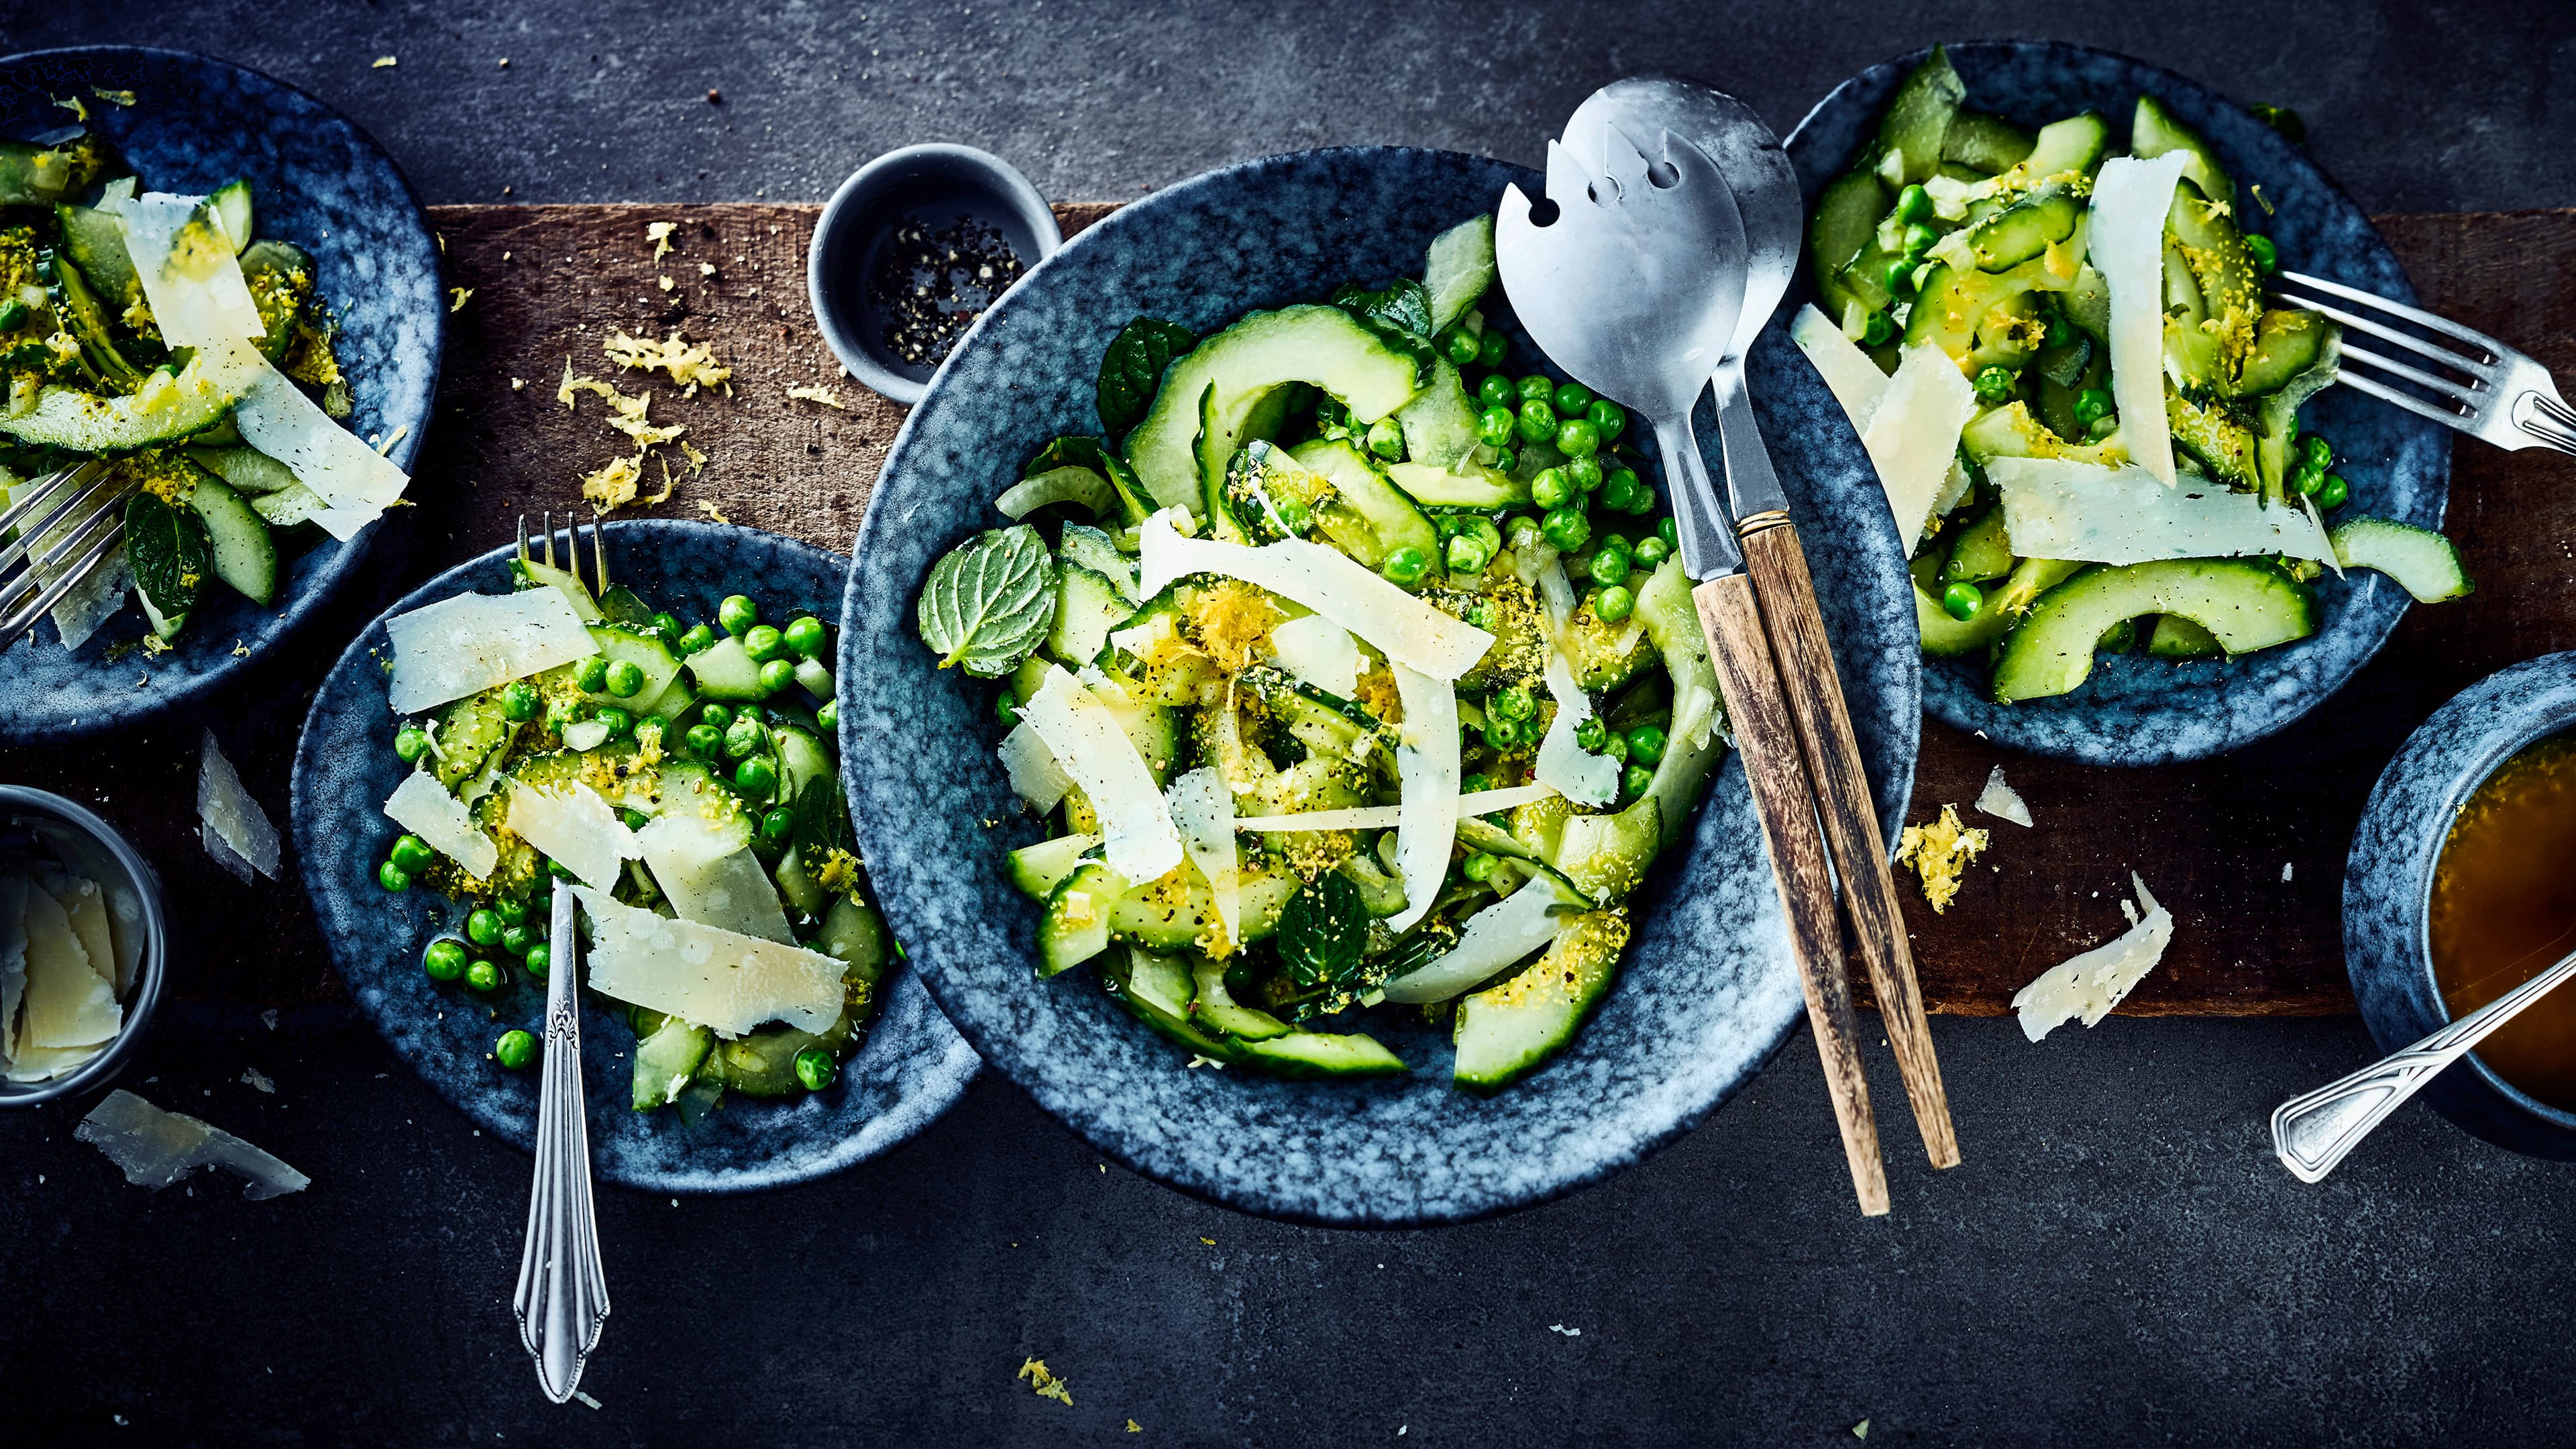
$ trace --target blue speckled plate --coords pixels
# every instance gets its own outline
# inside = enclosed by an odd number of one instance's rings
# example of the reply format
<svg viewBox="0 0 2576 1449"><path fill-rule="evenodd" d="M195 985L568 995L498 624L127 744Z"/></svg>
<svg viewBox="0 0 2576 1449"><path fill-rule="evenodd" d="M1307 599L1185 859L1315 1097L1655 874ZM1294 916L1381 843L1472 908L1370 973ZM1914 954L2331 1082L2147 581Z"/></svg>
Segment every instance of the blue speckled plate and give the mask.
<svg viewBox="0 0 2576 1449"><path fill-rule="evenodd" d="M2537 740L2576 728L2576 651L2535 658L2492 675L2455 696L2409 736L2375 785L2355 833L2344 881L2344 941L2351 984L2366 1024L2382 1051L2400 1051L2453 1020L2432 973L2428 921L2433 877L2455 818L2472 793L2508 759ZM2576 1112L2542 1102L2500 1076L2475 1054L2427 1083L2422 1094L2437 1110L2478 1137L2512 1150L2551 1159L2576 1160Z"/></svg>
<svg viewBox="0 0 2576 1449"><path fill-rule="evenodd" d="M0 137L28 138L74 122L55 99L78 99L150 190L199 195L240 176L253 182L256 233L296 243L316 260L318 294L339 318L338 354L351 384L354 412L345 422L361 437L376 439L407 428L389 455L407 471L414 466L430 419L440 363L443 310L435 245L417 200L390 158L359 128L311 97L269 77L209 57L131 46L30 52L0 60ZM211 587L172 653L110 666L107 651L129 649L145 630L139 609L130 605L74 654L65 652L50 621L36 625L36 639L0 652L0 737L58 738L119 728L206 697L228 673L270 653L357 571L378 529L371 527L346 544L326 539L289 563L275 607L265 609L221 587ZM98 90L133 92L131 109L99 98Z"/></svg>
<svg viewBox="0 0 2576 1449"><path fill-rule="evenodd" d="M391 752L384 619L467 591L507 592L512 549L502 548L442 574L395 603L357 637L321 684L299 740L290 793L296 852L330 952L353 998L403 1059L477 1124L525 1149L533 1142L538 1076L499 1070L486 1056L499 1033L514 1026L541 1033L542 988L524 974L489 1002L428 979L419 962L428 940L462 923L455 904L420 890L389 896L373 879L398 830L380 807L409 771ZM697 1127L685 1126L674 1112L637 1113L628 1106L633 1035L622 1014L586 997L582 1045L595 1170L608 1180L656 1192L739 1192L781 1186L842 1169L884 1152L934 1120L959 1097L980 1064L909 970L897 970L862 1048L827 1091L773 1103L734 1098ZM745 527L674 520L608 524L611 576L683 618L712 620L719 600L734 592L752 593L774 617L826 608L845 583L846 563L825 550Z"/></svg>
<svg viewBox="0 0 2576 1449"><path fill-rule="evenodd" d="M992 683L937 669L914 633L914 599L934 559L973 531L1002 522L990 503L1034 449L1057 433L1096 431L1095 380L1103 347L1140 311L1212 331L1247 310L1324 296L1340 281L1416 274L1436 231L1494 206L1507 182L1536 186L1534 173L1474 156L1398 148L1345 148L1269 158L1211 173L1127 207L1069 242L991 310L943 369L898 438L870 505L849 587L840 668L844 757L861 844L888 913L942 1006L983 1056L1103 1152L1159 1180L1249 1212L1334 1225L1404 1225L1464 1220L1546 1200L1627 1166L1701 1119L1760 1067L1803 1014L1776 896L1738 762L1726 762L1681 859L1665 861L1635 901L1638 928L1621 977L1569 1050L1491 1101L1452 1090L1446 1036L1380 1012L1369 1024L1414 1067L1409 1077L1353 1084L1287 1082L1241 1070L1187 1069L1188 1058L1126 1015L1086 967L1045 983L1033 977L1037 909L1005 879L1004 852L1043 833L1014 801L999 763ZM1919 718L1918 667L1899 548L1865 456L1837 414L1792 415L1774 384L1795 353L1773 347L1756 358L1765 421L1791 492L1883 818L1891 834L1910 791ZM1521 366L1537 355L1515 332Z"/></svg>
<svg viewBox="0 0 2576 1449"><path fill-rule="evenodd" d="M1992 702L1982 662L1926 661L1925 705L1937 719L2019 750L2099 764L2142 766L2221 755L2284 728L2318 706L2378 652L2410 600L2394 581L2373 572L2320 583L2321 628L2309 639L2235 659L2174 664L2137 654L2098 659L2090 679L2070 696L2006 706ZM1946 47L1970 104L2031 128L2091 108L2112 118L2115 150L2123 145L2137 96L2149 91L2208 139L2243 190L2257 182L2277 212L2254 217L2255 228L2275 238L2284 265L2411 304L2418 300L2397 261L2364 212L2297 149L2242 108L2175 73L2115 54L2057 42L1973 42ZM2446 506L2451 444L2448 430L2345 389L2332 388L2307 405L2306 422L2333 440L2352 493L2348 509L2438 528ZM1809 113L1785 142L1809 200L1867 143L1900 80L1929 54L1926 49L1873 66L1837 87ZM1831 403L1821 379L1802 367L1788 382L1809 412ZM1814 295L1803 257L1800 276L1783 305L1773 336Z"/></svg>

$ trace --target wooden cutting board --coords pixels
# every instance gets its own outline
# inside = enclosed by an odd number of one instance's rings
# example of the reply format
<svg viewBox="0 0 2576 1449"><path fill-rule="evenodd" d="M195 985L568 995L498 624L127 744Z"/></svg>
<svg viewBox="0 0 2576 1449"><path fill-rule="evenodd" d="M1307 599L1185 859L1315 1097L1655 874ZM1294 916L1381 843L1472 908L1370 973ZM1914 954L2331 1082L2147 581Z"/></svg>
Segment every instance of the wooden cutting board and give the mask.
<svg viewBox="0 0 2576 1449"><path fill-rule="evenodd" d="M178 919L197 922L173 981L179 997L263 1005L339 997L289 855L286 880L243 890L208 862L196 840L193 782L199 728L210 723L282 830L294 734L315 682L366 617L425 577L513 538L519 514L579 509L578 477L631 450L590 395L568 410L556 398L566 367L653 395L651 421L684 424L706 467L679 471L658 516L722 517L847 550L904 410L845 379L814 331L805 291L805 253L817 208L785 205L432 207L451 285L468 291L450 320L437 420L410 497L375 550L380 573L204 719L172 720L131 738L54 748L0 745L0 780L59 790L102 810L157 863ZM2537 450L2509 455L2463 440L2455 451L2450 527L2480 588L2460 604L2410 610L2382 657L2300 727L2222 760L2125 772L2015 756L1927 719L1910 822L1953 802L1996 838L1954 905L1937 917L1903 880L1925 995L1933 1011L1994 1015L2038 971L2125 928L2117 906L2134 869L2178 918L2169 957L2121 1009L2134 1014L2308 1015L2350 1012L2339 931L2343 857L2369 787L2404 736L2453 693L2507 663L2576 646L2576 461ZM2521 346L2555 369L2576 376L2576 211L2378 218L2429 307ZM610 367L600 345L613 330L662 337L675 328L734 368L731 395L678 390ZM2029 831L1967 810L1996 763L2032 806ZM1068 235L1109 212L1109 204L1059 207ZM827 387L843 407L788 398L796 386ZM678 224L658 257L645 229L659 220Z"/></svg>

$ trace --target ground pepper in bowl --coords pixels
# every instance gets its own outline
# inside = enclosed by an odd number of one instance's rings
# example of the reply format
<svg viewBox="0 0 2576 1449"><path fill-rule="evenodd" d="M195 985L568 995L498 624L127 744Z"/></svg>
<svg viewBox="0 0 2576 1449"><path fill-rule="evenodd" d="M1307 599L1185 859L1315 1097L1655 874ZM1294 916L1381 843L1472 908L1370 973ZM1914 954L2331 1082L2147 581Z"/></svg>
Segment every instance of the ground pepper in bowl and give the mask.
<svg viewBox="0 0 2576 1449"><path fill-rule="evenodd" d="M949 225L936 231L918 214L906 213L898 222L869 282L869 302L885 319L883 342L889 351L904 362L927 368L937 368L986 308L1024 272L1020 257L998 228L962 213Z"/></svg>

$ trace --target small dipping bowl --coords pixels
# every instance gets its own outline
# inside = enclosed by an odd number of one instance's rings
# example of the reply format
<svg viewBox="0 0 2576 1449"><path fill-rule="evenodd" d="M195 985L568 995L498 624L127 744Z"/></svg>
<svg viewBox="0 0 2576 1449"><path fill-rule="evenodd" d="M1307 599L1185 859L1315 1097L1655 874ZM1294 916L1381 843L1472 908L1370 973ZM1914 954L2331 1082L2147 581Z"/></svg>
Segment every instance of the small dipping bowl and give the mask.
<svg viewBox="0 0 2576 1449"><path fill-rule="evenodd" d="M101 1087L124 1068L152 1021L165 980L166 933L161 883L149 864L117 830L91 811L59 795L28 788L0 785L0 825L31 825L66 867L84 874L110 892L110 910L117 909L114 893L123 890L139 908L143 945L134 982L122 999L123 1013L120 1030L97 1056L64 1076L40 1083L0 1082L0 1108L32 1105Z"/></svg>
<svg viewBox="0 0 2576 1449"><path fill-rule="evenodd" d="M2493 674L2449 701L2408 738L2373 788L2348 857L2344 890L2344 937L2350 980L2365 1022L2382 1052L2402 1050L2453 1020L2435 976L2429 926L2433 882L2456 816L2478 788L2505 762L2534 742L2576 728L2576 651L2537 658ZM2507 1081L2474 1052L2426 1084L2421 1096L2457 1125L2498 1146L2537 1157L2576 1161L2576 1113L2545 1103Z"/></svg>
<svg viewBox="0 0 2576 1449"><path fill-rule="evenodd" d="M900 358L886 343L890 315L869 286L907 217L937 233L964 217L995 229L1019 258L1023 275L1060 247L1063 236L1050 206L1020 172L988 152L960 145L935 143L900 148L875 158L845 181L824 207L809 249L809 298L818 324L830 349L858 382L904 405L920 401L936 364Z"/></svg>

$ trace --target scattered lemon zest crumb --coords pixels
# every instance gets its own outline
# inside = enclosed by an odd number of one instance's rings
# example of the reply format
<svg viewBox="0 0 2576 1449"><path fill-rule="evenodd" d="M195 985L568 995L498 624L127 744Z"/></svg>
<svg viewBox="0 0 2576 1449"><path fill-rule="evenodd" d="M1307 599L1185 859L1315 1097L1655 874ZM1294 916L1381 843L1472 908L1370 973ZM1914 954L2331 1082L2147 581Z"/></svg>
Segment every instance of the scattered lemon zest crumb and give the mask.
<svg viewBox="0 0 2576 1449"><path fill-rule="evenodd" d="M712 263L701 262L698 267L702 277L713 277L716 273L716 268Z"/></svg>
<svg viewBox="0 0 2576 1449"><path fill-rule="evenodd" d="M792 400L808 401L847 412L849 407L831 389L813 385L800 385L787 388L787 396Z"/></svg>
<svg viewBox="0 0 2576 1449"><path fill-rule="evenodd" d="M1141 1426L1133 1418L1129 1418L1125 1421L1126 1431L1130 1433L1138 1433L1142 1432Z"/></svg>
<svg viewBox="0 0 2576 1449"><path fill-rule="evenodd" d="M700 500L699 505L705 512L709 519L718 523L728 524L732 521L722 512L715 502L708 500Z"/></svg>
<svg viewBox="0 0 2576 1449"><path fill-rule="evenodd" d="M55 106L73 112L78 119L85 122L89 119L86 107L76 95L67 99L57 97L51 102Z"/></svg>
<svg viewBox="0 0 2576 1449"><path fill-rule="evenodd" d="M1897 854L1899 863L1912 865L1919 875L1924 895L1936 914L1944 913L1960 891L1963 870L1987 849L1991 838L1988 829L1963 827L1954 804L1944 804L1939 819L1927 825L1908 825L1901 832Z"/></svg>
<svg viewBox="0 0 2576 1449"><path fill-rule="evenodd" d="M474 294L474 289L462 287L452 287L448 289L451 300L450 309L451 314L459 312Z"/></svg>
<svg viewBox="0 0 2576 1449"><path fill-rule="evenodd" d="M732 370L719 362L706 344L686 343L676 327L666 340L633 337L620 328L602 343L603 353L623 368L648 371L661 370L686 388L683 396L692 396L699 387L715 388L721 386L730 396Z"/></svg>
<svg viewBox="0 0 2576 1449"><path fill-rule="evenodd" d="M684 456L688 461L688 471L692 473L703 471L709 458L683 439L679 445Z"/></svg>
<svg viewBox="0 0 2576 1449"><path fill-rule="evenodd" d="M234 657L250 657L251 652L243 641L237 639L236 643L231 652Z"/></svg>
<svg viewBox="0 0 2576 1449"><path fill-rule="evenodd" d="M1028 1381L1036 1394L1041 1397L1053 1399L1069 1407L1074 1406L1066 1380L1050 1371L1042 1359L1029 1358L1014 1377Z"/></svg>
<svg viewBox="0 0 2576 1449"><path fill-rule="evenodd" d="M149 657L171 652L172 646L157 633L147 632L141 636L140 642L143 653Z"/></svg>
<svg viewBox="0 0 2576 1449"><path fill-rule="evenodd" d="M654 245L653 258L657 260L674 250L669 241L676 229L676 223L669 221L657 221L648 224L645 230L645 238Z"/></svg>
<svg viewBox="0 0 2576 1449"><path fill-rule="evenodd" d="M672 291L676 285L674 279L668 275L660 275L657 280L658 289L666 293Z"/></svg>
<svg viewBox="0 0 2576 1449"><path fill-rule="evenodd" d="M581 478L582 497L591 502L595 512L604 514L634 500L637 496L643 452L622 456Z"/></svg>
<svg viewBox="0 0 2576 1449"><path fill-rule="evenodd" d="M371 68L393 68L398 64L397 57L389 54L375 59L371 64Z"/></svg>
<svg viewBox="0 0 2576 1449"><path fill-rule="evenodd" d="M1212 1247L1216 1246L1216 1240L1203 1236L1199 1239L1204 1246Z"/></svg>
<svg viewBox="0 0 2576 1449"><path fill-rule="evenodd" d="M91 87L91 94L95 97L121 107L131 108L137 104L137 96L131 89L115 90L97 87Z"/></svg>

